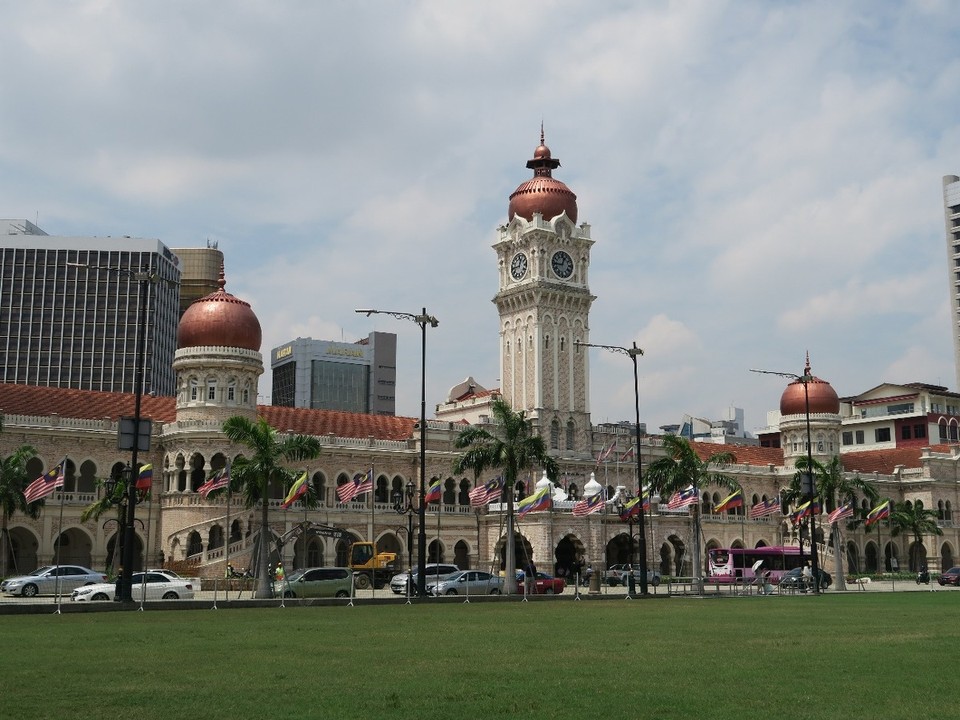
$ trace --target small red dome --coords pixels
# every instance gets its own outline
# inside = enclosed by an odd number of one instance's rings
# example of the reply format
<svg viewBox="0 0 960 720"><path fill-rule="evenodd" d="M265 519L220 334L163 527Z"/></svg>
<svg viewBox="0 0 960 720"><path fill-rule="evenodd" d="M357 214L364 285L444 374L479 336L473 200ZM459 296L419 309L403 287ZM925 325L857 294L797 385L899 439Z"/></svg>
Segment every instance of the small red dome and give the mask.
<svg viewBox="0 0 960 720"><path fill-rule="evenodd" d="M241 348L256 351L260 350L262 339L262 330L258 319L248 303L224 291L225 281L222 269L219 282L220 289L197 300L189 306L181 318L178 329L177 342L178 349L203 346L217 346Z"/></svg>
<svg viewBox="0 0 960 720"><path fill-rule="evenodd" d="M578 213L576 196L563 182L552 178L552 170L560 166L560 161L552 158L550 149L544 144L543 130L541 128L541 143L535 150L533 158L525 166L534 170L534 177L521 184L510 196L508 211L508 222L518 215L531 222L535 213L540 213L546 221L566 212L567 217L576 224Z"/></svg>
<svg viewBox="0 0 960 720"><path fill-rule="evenodd" d="M780 402L780 415L794 415L807 414L807 401L809 401L809 413L819 413L838 414L840 409L838 395L829 383L817 377L812 376L808 356L804 376L811 378L805 383L801 378L790 383L782 394Z"/></svg>

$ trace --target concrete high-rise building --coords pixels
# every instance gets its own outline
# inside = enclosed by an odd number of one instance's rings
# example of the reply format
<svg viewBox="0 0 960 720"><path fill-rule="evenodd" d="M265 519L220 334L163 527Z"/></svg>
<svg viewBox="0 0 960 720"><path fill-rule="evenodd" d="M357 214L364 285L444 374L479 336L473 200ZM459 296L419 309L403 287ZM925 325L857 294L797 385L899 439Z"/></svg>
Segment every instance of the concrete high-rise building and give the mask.
<svg viewBox="0 0 960 720"><path fill-rule="evenodd" d="M272 405L279 406L347 411L391 416L395 414L396 359L396 334L373 332L366 338L354 343L349 343L299 338L274 348L271 353L272 381Z"/></svg>
<svg viewBox="0 0 960 720"><path fill-rule="evenodd" d="M943 176L943 185L948 276L952 325L951 332L953 343L955 368L957 387L960 387L960 177L953 175Z"/></svg>
<svg viewBox="0 0 960 720"><path fill-rule="evenodd" d="M0 382L100 391L134 392L141 283L128 273L94 267L153 272L159 280L143 285L147 290L143 391L163 395L174 395L173 359L176 345L180 272L178 257L159 240L126 237L112 238L51 236L27 220L0 220Z"/></svg>

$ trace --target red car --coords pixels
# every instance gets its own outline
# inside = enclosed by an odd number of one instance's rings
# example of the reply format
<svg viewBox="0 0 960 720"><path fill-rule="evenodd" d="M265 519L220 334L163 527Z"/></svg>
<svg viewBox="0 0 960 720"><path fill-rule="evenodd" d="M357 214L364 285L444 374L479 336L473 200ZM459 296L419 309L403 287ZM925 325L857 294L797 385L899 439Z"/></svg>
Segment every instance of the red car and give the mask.
<svg viewBox="0 0 960 720"><path fill-rule="evenodd" d="M950 568L948 571L941 573L938 579L938 582L941 586L948 585L960 586L960 566Z"/></svg>
<svg viewBox="0 0 960 720"><path fill-rule="evenodd" d="M562 593L564 591L566 584L564 579L554 577L538 571L534 574L533 582L528 585L526 592L529 594L545 594L549 595ZM519 572L517 577L518 585L522 588L524 584L525 576L523 572Z"/></svg>

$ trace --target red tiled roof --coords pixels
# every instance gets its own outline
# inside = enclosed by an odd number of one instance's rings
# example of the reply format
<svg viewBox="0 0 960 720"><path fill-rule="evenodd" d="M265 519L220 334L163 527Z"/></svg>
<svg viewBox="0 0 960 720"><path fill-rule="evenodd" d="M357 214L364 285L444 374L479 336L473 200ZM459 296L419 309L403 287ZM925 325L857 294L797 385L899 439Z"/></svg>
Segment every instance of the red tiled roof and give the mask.
<svg viewBox="0 0 960 720"><path fill-rule="evenodd" d="M133 415L135 396L131 393L103 392L0 383L0 413L19 415L49 416L54 414L66 418L89 419L116 418ZM272 427L281 432L291 430L296 433L320 436L331 434L346 438L373 438L387 440L402 440L412 437L418 419L402 417L272 406L258 406L258 412ZM142 397L141 416L163 423L176 421L175 397Z"/></svg>
<svg viewBox="0 0 960 720"><path fill-rule="evenodd" d="M0 383L0 412L7 414L43 416L57 415L64 418L93 419L109 418L115 420L122 416L131 416L134 412L135 398L132 393L102 392L4 383ZM175 398L167 396L159 397L143 395L141 405L141 416L161 422L171 422L176 419Z"/></svg>
<svg viewBox="0 0 960 720"><path fill-rule="evenodd" d="M773 448L750 445L720 444L695 441L690 444L702 461L714 454L722 452L731 452L735 457L735 463L740 464L758 466L765 466L769 465L782 466L784 461L782 448Z"/></svg>
<svg viewBox="0 0 960 720"><path fill-rule="evenodd" d="M917 468L921 467L920 459L924 448L919 445L885 450L878 450L842 453L840 457L844 469L849 472L857 471L864 474L876 472L889 475L893 474L896 466L901 465L907 468ZM942 444L931 446L930 450L939 453L951 453L951 445Z"/></svg>

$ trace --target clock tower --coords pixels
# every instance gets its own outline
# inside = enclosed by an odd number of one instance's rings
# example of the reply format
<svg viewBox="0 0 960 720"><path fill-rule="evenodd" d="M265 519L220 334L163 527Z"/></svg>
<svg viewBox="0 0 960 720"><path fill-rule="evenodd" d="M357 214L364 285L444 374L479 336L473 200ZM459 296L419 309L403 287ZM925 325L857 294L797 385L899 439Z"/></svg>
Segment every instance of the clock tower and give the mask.
<svg viewBox="0 0 960 720"><path fill-rule="evenodd" d="M498 228L498 240L494 245L499 265L499 290L494 299L500 318L501 394L514 410L524 411L538 429L550 449L566 453L591 452L591 429L588 400L588 365L585 351L575 348L574 341L589 342L589 310L595 297L589 293L588 278L591 245L589 224L577 225L576 196L566 185L552 177L552 171L561 165L545 144L542 129L540 143L526 166L534 171L533 178L521 184L510 197L507 224Z"/></svg>

